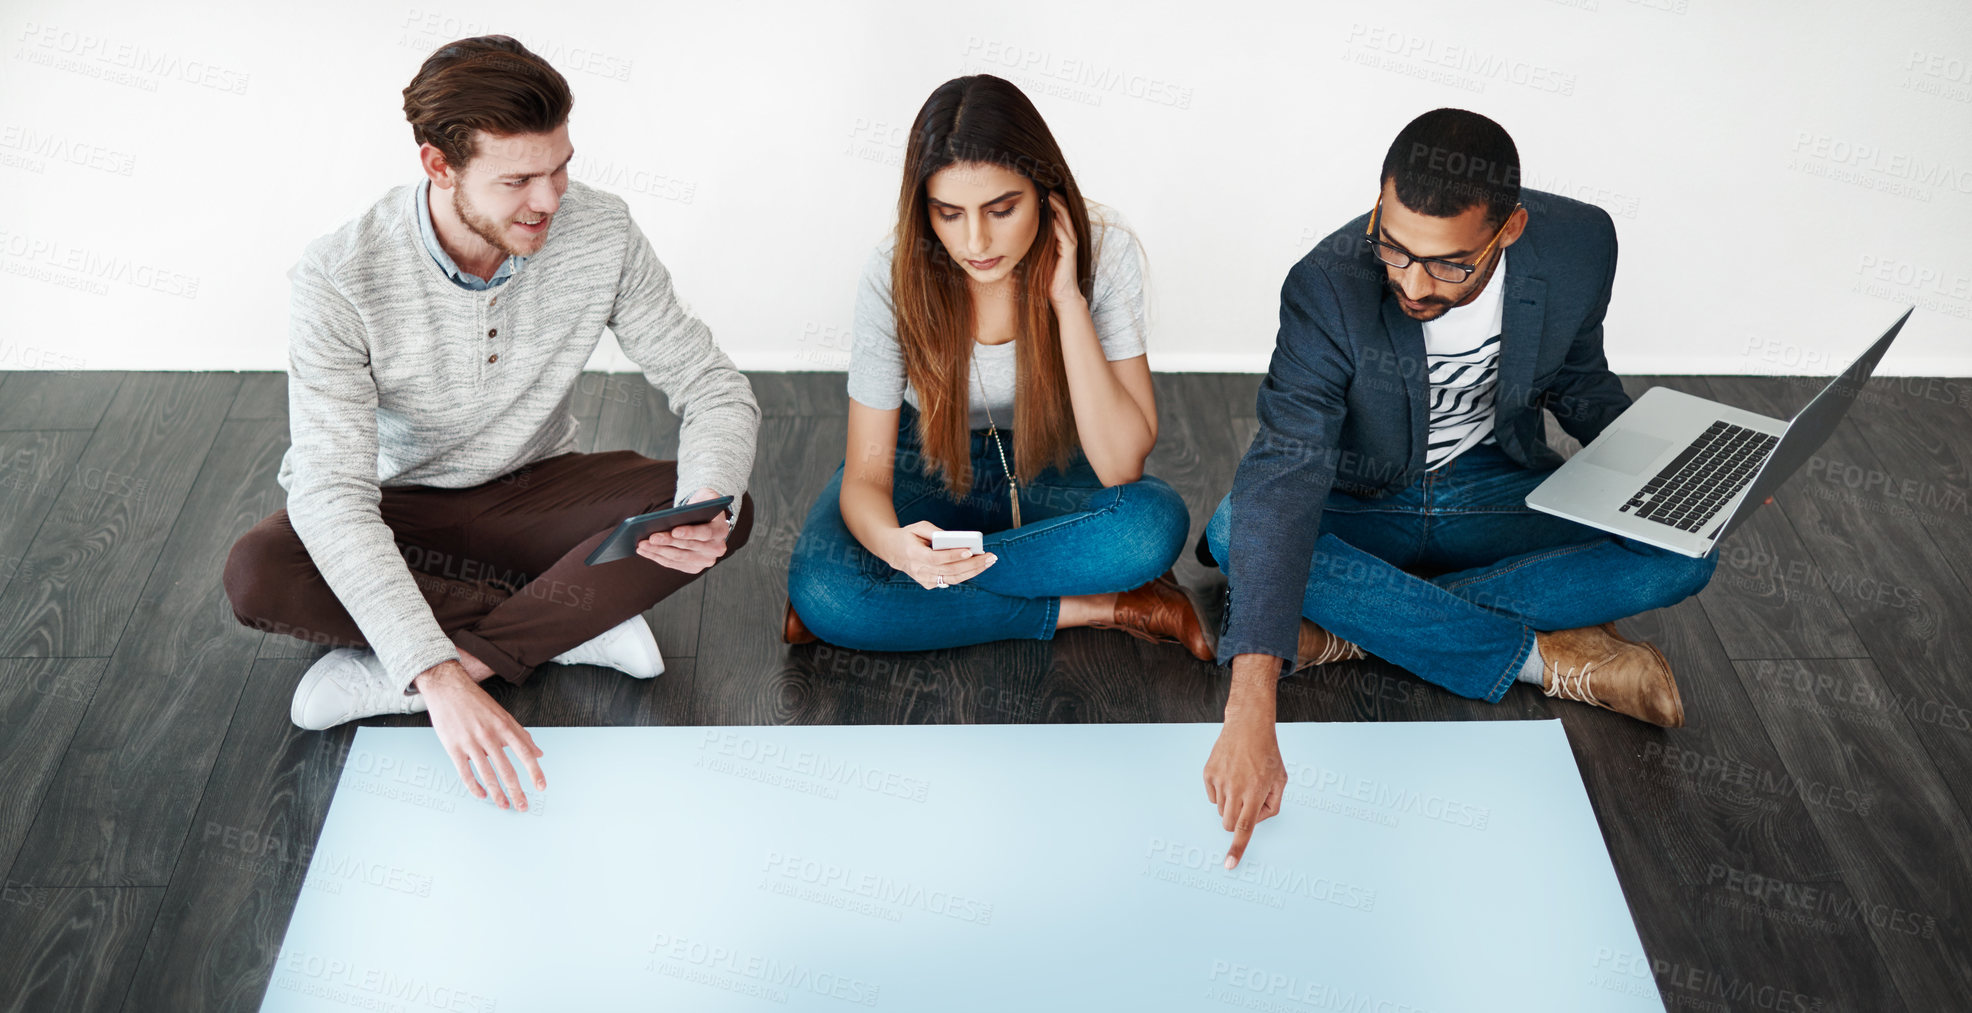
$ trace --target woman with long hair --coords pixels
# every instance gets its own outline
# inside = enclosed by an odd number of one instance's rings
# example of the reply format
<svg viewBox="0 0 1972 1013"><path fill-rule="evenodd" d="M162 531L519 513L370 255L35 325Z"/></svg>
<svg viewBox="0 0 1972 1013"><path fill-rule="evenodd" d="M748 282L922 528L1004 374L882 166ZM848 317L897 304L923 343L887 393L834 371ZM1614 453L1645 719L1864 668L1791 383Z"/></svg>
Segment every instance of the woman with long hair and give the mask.
<svg viewBox="0 0 1972 1013"><path fill-rule="evenodd" d="M845 460L813 505L791 559L785 639L878 650L919 650L1017 638L1050 639L1057 629L1076 626L1118 628L1144 639L1179 643L1203 661L1214 657L1192 605L1169 571L1185 541L1190 519L1182 498L1166 483L1142 472L1158 431L1146 351L1142 268L1135 238L1114 215L1086 203L1051 133L1028 98L1003 78L976 74L945 82L925 102L911 128L894 231L869 258L858 289L848 381L850 399ZM982 551L932 546L940 531L981 531Z"/></svg>

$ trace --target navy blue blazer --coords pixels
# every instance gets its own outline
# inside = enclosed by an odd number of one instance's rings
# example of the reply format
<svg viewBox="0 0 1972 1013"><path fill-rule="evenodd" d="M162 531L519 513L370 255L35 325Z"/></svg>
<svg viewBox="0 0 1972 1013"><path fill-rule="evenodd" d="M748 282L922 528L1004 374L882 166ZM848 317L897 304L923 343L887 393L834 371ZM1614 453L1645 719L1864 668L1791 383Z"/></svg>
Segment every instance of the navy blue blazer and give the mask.
<svg viewBox="0 0 1972 1013"><path fill-rule="evenodd" d="M1260 430L1239 465L1231 494L1230 595L1218 655L1221 665L1244 652L1294 659L1302 604L1325 499L1332 487L1369 498L1406 488L1425 471L1430 389L1422 325L1404 314L1385 286L1385 271L1363 243L1367 212L1326 238L1291 268L1282 289L1278 341L1256 402ZM1596 206L1541 191L1522 191L1529 222L1507 255L1495 422L1495 440L1511 459L1529 468L1551 468L1563 460L1546 442L1543 410L1553 412L1564 431L1586 444L1631 403L1603 355L1603 322L1615 274L1617 242L1611 217Z"/></svg>

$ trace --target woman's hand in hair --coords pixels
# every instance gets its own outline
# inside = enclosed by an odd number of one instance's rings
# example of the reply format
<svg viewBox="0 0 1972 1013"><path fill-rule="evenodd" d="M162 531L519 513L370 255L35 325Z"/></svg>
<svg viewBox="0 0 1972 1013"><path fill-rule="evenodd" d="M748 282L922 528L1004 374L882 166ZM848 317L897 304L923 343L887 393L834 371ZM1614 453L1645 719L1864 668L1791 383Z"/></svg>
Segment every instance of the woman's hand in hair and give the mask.
<svg viewBox="0 0 1972 1013"><path fill-rule="evenodd" d="M1078 245L1066 201L1057 193L1048 192L1047 199L1053 211L1051 218L1057 249L1057 259L1049 290L1052 304L1058 313L1087 301L1080 288L1077 272L1078 259L1077 255Z"/></svg>
<svg viewBox="0 0 1972 1013"><path fill-rule="evenodd" d="M937 588L937 578L942 575L947 586L958 584L976 575L997 561L997 556L991 553L974 553L970 548L935 550L930 547L931 535L943 530L927 521L918 521L894 530L894 537L883 557L887 563L928 589Z"/></svg>

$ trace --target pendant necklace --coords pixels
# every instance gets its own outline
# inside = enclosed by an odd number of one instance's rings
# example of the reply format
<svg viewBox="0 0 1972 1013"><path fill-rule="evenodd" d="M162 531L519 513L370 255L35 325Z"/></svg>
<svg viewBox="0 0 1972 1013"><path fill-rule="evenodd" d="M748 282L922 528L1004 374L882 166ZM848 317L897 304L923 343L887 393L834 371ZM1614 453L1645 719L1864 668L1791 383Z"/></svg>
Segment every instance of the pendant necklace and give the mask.
<svg viewBox="0 0 1972 1013"><path fill-rule="evenodd" d="M989 434L993 440L1009 484L1012 524L1015 529L1022 525L1019 500L1018 483L1008 464L997 428L992 415L983 379L978 377L979 367L977 356L977 344L975 340L972 351L971 372L975 378L979 378L980 400L987 414L989 422Z"/></svg>

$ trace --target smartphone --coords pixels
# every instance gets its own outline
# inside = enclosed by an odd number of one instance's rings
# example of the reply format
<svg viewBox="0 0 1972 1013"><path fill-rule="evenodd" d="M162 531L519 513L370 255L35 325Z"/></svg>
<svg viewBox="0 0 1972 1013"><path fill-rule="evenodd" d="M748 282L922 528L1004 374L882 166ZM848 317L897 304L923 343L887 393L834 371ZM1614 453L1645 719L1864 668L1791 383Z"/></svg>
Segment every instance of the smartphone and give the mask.
<svg viewBox="0 0 1972 1013"><path fill-rule="evenodd" d="M627 558L636 554L636 545L654 532L670 530L674 527L704 523L723 513L733 497L725 496L716 499L697 502L631 517L621 521L584 561L591 566Z"/></svg>
<svg viewBox="0 0 1972 1013"><path fill-rule="evenodd" d="M937 531L931 537L931 548L935 550L970 548L976 553L983 552L983 536L980 531L973 530L969 531Z"/></svg>

